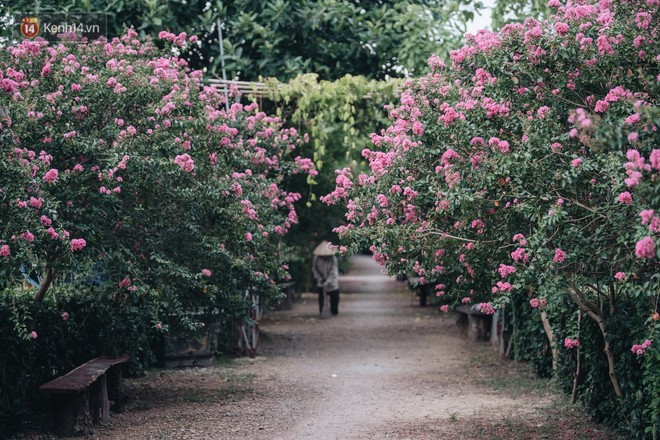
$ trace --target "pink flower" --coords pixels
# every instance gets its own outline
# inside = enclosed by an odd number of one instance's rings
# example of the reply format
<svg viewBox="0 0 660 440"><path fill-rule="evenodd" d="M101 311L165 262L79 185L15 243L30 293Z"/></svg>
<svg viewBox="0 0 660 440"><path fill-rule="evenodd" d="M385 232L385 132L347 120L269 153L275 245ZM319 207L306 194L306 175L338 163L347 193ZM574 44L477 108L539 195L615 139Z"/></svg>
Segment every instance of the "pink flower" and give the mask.
<svg viewBox="0 0 660 440"><path fill-rule="evenodd" d="M630 205L632 202L632 197L630 193L626 191L619 194L618 199L619 202L626 205Z"/></svg>
<svg viewBox="0 0 660 440"><path fill-rule="evenodd" d="M547 106L543 106L539 108L537 112L537 115L539 119L544 119L549 113L550 112L550 108Z"/></svg>
<svg viewBox="0 0 660 440"><path fill-rule="evenodd" d="M565 260L566 256L565 252L562 250L561 249L557 248L554 255L553 262L557 263L561 263Z"/></svg>
<svg viewBox="0 0 660 440"><path fill-rule="evenodd" d="M250 232L246 232L248 233L245 233L245 237L246 241L252 241L253 237L251 233Z"/></svg>
<svg viewBox="0 0 660 440"><path fill-rule="evenodd" d="M81 250L86 246L86 242L85 240L81 238L82 239L72 239L70 243L70 248L71 252L75 252Z"/></svg>
<svg viewBox="0 0 660 440"><path fill-rule="evenodd" d="M43 199L41 197L39 198L30 197L30 201L29 202L30 206L37 209L41 207L43 203Z"/></svg>
<svg viewBox="0 0 660 440"><path fill-rule="evenodd" d="M636 132L632 132L627 135L627 140L632 143L638 140L639 134Z"/></svg>
<svg viewBox="0 0 660 440"><path fill-rule="evenodd" d="M46 216L44 215L43 214L40 218L41 224L45 227L47 227L51 225L52 224L52 220Z"/></svg>
<svg viewBox="0 0 660 440"><path fill-rule="evenodd" d="M656 170L660 170L660 149L655 149L651 151L650 158L649 157L652 167Z"/></svg>
<svg viewBox="0 0 660 440"><path fill-rule="evenodd" d="M496 285L491 289L493 294L497 294L499 292L509 292L511 291L513 287L510 283L506 282L498 281Z"/></svg>
<svg viewBox="0 0 660 440"><path fill-rule="evenodd" d="M625 123L628 125L632 125L641 121L641 118L639 113L634 113L626 118Z"/></svg>
<svg viewBox="0 0 660 440"><path fill-rule="evenodd" d="M636 242L635 251L637 258L645 258L650 259L655 257L655 244L653 238L648 236Z"/></svg>
<svg viewBox="0 0 660 440"><path fill-rule="evenodd" d="M554 26L555 30L559 35L563 35L567 33L570 29L570 28L566 23L560 22L556 22Z"/></svg>
<svg viewBox="0 0 660 440"><path fill-rule="evenodd" d="M44 175L43 180L49 183L54 183L57 179L59 174L57 169L51 169Z"/></svg>
<svg viewBox="0 0 660 440"><path fill-rule="evenodd" d="M10 256L11 252L10 253L10 248L8 245L4 244L5 245L0 246L0 256L5 257L6 257Z"/></svg>
<svg viewBox="0 0 660 440"><path fill-rule="evenodd" d="M34 240L34 235L28 230L23 233L22 233L20 237L29 242L33 242Z"/></svg>
<svg viewBox="0 0 660 440"><path fill-rule="evenodd" d="M609 107L609 103L607 101L603 100L598 100L600 101L597 101L595 106L594 111L598 113L602 113L606 111Z"/></svg>
<svg viewBox="0 0 660 440"><path fill-rule="evenodd" d="M201 274L207 277L209 277L213 274L212 273L209 269L202 269L201 273L203 273Z"/></svg>
<svg viewBox="0 0 660 440"><path fill-rule="evenodd" d="M654 210L650 209L648 209L640 212L639 216L640 216L642 220L642 224L644 225L650 222L652 219L654 215Z"/></svg>
<svg viewBox="0 0 660 440"><path fill-rule="evenodd" d="M449 306L447 305L442 305L441 307L440 305L440 310L445 313L449 311Z"/></svg>
<svg viewBox="0 0 660 440"><path fill-rule="evenodd" d="M488 314L486 315L491 315L495 313L495 310L490 303L480 303L477 307L481 313Z"/></svg>
<svg viewBox="0 0 660 440"><path fill-rule="evenodd" d="M575 348L580 346L580 342L579 339L577 339L565 338L564 343L565 347L570 349Z"/></svg>
<svg viewBox="0 0 660 440"><path fill-rule="evenodd" d="M130 277L126 276L125 278L120 281L119 286L120 288L125 289L131 286L132 283Z"/></svg>
<svg viewBox="0 0 660 440"><path fill-rule="evenodd" d="M529 261L529 256L526 252L524 248L518 248L510 254L512 259L516 262L519 263L521 262L525 263Z"/></svg>
<svg viewBox="0 0 660 440"><path fill-rule="evenodd" d="M500 264L498 271L501 277L504 278L511 274L516 273L516 268L512 266L509 266L504 264Z"/></svg>
<svg viewBox="0 0 660 440"><path fill-rule="evenodd" d="M63 321L67 321L68 320L70 315L66 312L63 312L61 315L61 317Z"/></svg>
<svg viewBox="0 0 660 440"><path fill-rule="evenodd" d="M619 281L624 281L626 278L626 274L623 272L617 272L614 276L615 279Z"/></svg>
<svg viewBox="0 0 660 440"><path fill-rule="evenodd" d="M194 168L194 162L191 157L187 154L182 154L184 155L179 155L174 159L174 163L175 163L181 167L185 172L192 172Z"/></svg>
<svg viewBox="0 0 660 440"><path fill-rule="evenodd" d="M643 344L636 344L632 346L631 351L635 354L639 356L643 355L645 354L645 350L649 348L651 344L650 340L646 339Z"/></svg>
<svg viewBox="0 0 660 440"><path fill-rule="evenodd" d="M576 158L571 161L571 165L574 167L577 167L584 161L580 158Z"/></svg>
<svg viewBox="0 0 660 440"><path fill-rule="evenodd" d="M540 304L538 298L533 298L528 302L530 302L530 306L533 308L538 308Z"/></svg>
<svg viewBox="0 0 660 440"><path fill-rule="evenodd" d="M163 327L163 326L161 322L157 322L154 326L157 330L161 330Z"/></svg>
<svg viewBox="0 0 660 440"><path fill-rule="evenodd" d="M29 336L31 339L35 339L39 336L38 335L36 331L32 331Z"/></svg>

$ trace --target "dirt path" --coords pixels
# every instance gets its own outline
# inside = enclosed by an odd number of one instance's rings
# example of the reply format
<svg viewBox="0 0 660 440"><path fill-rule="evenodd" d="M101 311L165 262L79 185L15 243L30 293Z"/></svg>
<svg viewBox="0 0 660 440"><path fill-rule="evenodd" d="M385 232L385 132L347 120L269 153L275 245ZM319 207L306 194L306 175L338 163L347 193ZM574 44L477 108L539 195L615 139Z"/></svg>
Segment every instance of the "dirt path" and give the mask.
<svg viewBox="0 0 660 440"><path fill-rule="evenodd" d="M339 316L319 320L315 295L305 294L292 311L270 312L262 322L262 340L257 359L245 358L210 368L152 372L145 378L126 381L132 399L127 412L113 416L113 424L98 430L94 439L260 439L266 440L337 439L541 439L608 438L552 404L553 396L545 382L533 379L513 363L501 365L489 344L470 343L459 335L454 316L438 313L435 307L420 307L405 284L381 275L380 268L367 257L357 256L352 259L351 273L340 280L342 290Z"/></svg>
<svg viewBox="0 0 660 440"><path fill-rule="evenodd" d="M380 438L386 426L409 422L415 423L467 415L486 414L490 417L524 409L524 403L508 397L489 398L484 390L474 385L468 375L471 346L458 336L454 317L441 316L432 308L420 308L406 286L382 275L378 266L367 257L354 257L351 274L340 279L343 292L339 317L309 323L304 332L300 332L300 321L316 313L313 299L293 312L273 315L274 322L265 323L264 328L272 333L273 340L284 337L294 338L295 343L285 348L281 344L265 345L263 352L281 366L277 370L295 373L287 376L315 389L314 405L308 405L308 414L300 420L294 420L289 430L278 434L277 438L292 439L318 438L320 432L325 439L366 438Z"/></svg>

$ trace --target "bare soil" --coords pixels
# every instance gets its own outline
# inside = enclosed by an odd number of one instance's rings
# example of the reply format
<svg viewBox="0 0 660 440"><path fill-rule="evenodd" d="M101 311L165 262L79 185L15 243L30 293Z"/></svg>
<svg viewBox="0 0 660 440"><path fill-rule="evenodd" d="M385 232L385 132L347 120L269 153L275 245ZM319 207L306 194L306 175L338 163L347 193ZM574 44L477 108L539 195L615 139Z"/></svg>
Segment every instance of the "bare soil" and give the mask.
<svg viewBox="0 0 660 440"><path fill-rule="evenodd" d="M242 358L207 368L153 371L143 378L126 380L126 388L131 399L125 413L113 414L112 424L98 429L92 438L100 440L135 439L251 439L259 440L342 439L612 439L617 438L587 421L577 409L567 406L545 380L537 379L523 366L510 362L501 362L491 344L470 342L460 335L455 316L438 312L436 307L421 307L405 284L382 275L378 266L367 257L353 257L351 272L339 280L342 290L339 315L320 320L315 294L303 294L293 310L269 312L261 322L262 337L258 355L255 359ZM36 432L33 438L51 438Z"/></svg>

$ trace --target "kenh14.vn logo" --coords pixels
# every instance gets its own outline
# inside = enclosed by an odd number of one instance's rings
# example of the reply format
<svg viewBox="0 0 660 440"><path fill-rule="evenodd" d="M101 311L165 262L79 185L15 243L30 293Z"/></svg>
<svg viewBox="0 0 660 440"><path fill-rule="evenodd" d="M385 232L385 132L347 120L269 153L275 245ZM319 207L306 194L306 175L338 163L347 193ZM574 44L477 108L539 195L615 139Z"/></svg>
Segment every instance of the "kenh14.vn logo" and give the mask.
<svg viewBox="0 0 660 440"><path fill-rule="evenodd" d="M20 24L20 29L21 35L28 39L32 39L36 37L39 33L40 29L39 21L37 17L23 17Z"/></svg>

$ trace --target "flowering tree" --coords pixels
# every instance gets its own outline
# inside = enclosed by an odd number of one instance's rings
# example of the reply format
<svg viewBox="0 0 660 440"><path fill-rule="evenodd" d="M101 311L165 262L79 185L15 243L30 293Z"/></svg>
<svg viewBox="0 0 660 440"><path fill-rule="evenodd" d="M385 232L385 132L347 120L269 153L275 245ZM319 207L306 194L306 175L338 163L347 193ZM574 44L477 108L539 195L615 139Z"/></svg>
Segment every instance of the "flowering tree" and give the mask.
<svg viewBox="0 0 660 440"><path fill-rule="evenodd" d="M560 328L552 325L553 316L569 307L591 318L600 330L613 393L622 398L617 356L626 362L657 349L652 342L658 319L658 269L660 152L658 142L659 60L656 41L659 33L657 0L578 2L552 0L547 4L556 12L549 22L528 19L522 24L509 24L497 33L482 31L468 38L468 45L451 53L451 67L435 56L429 60L433 73L410 84L398 107L391 109L392 126L372 138L379 151L364 150L363 155L369 160L371 171L354 176L354 169L337 170L337 188L323 199L329 203L346 202L346 223L336 230L355 248L370 246L375 258L393 272L413 270L424 283L432 283L446 310L455 303L476 303L485 314L505 307L516 295L526 297L532 306L541 310L550 341L556 350L558 338L567 339L566 348L580 345L576 321ZM609 322L618 316L626 316L638 323L625 352L614 353Z"/></svg>
<svg viewBox="0 0 660 440"><path fill-rule="evenodd" d="M0 204L0 288L8 289L20 282L19 268L33 265L43 276L35 299L42 300L55 279L90 289L100 286L114 296L166 295L174 300L190 304L209 303L250 287L274 294L276 281L287 277L280 239L297 220L294 205L300 195L284 191L279 185L283 175L301 172L315 174L312 162L292 154L301 141L295 129L284 129L280 120L258 111L257 105L234 104L226 111L224 94L203 85L201 72L188 69L185 61L140 40L131 29L119 39L86 43L72 41L50 46L42 41L27 41L0 51L0 106L2 110ZM196 38L162 32L159 37L171 46L182 47L195 42Z"/></svg>

